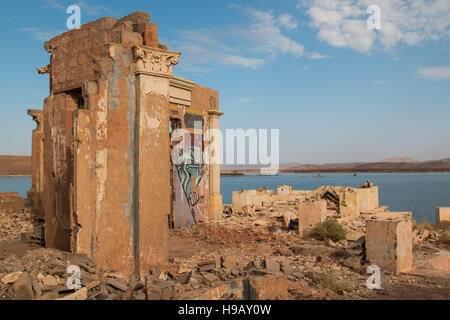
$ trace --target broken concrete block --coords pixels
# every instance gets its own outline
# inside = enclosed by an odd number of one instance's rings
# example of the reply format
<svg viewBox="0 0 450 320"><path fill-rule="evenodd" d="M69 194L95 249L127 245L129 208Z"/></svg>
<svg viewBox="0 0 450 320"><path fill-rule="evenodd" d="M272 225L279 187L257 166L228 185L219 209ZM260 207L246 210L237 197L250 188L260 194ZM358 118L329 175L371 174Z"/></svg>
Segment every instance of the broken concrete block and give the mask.
<svg viewBox="0 0 450 320"><path fill-rule="evenodd" d="M7 275L1 278L1 282L4 284L11 284L15 283L22 274L24 272L16 272Z"/></svg>
<svg viewBox="0 0 450 320"><path fill-rule="evenodd" d="M280 264L277 262L271 259L266 257L264 260L264 266L267 271L275 273L280 272Z"/></svg>
<svg viewBox="0 0 450 320"><path fill-rule="evenodd" d="M86 288L82 288L74 293L66 296L56 300L86 300L88 296L87 293L88 293L88 289Z"/></svg>
<svg viewBox="0 0 450 320"><path fill-rule="evenodd" d="M281 186L276 187L275 192L276 195L275 198L276 201L283 201L283 202L288 200L292 192L292 187L290 186L283 185Z"/></svg>
<svg viewBox="0 0 450 320"><path fill-rule="evenodd" d="M129 289L128 285L127 285L120 281L116 279L108 278L106 282L109 285L115 288L124 292L128 291Z"/></svg>
<svg viewBox="0 0 450 320"><path fill-rule="evenodd" d="M267 277L262 277L244 281L245 292L245 296L247 300L269 300L282 299L288 296L289 294L288 290L289 286L289 282L285 276L265 276Z"/></svg>
<svg viewBox="0 0 450 320"><path fill-rule="evenodd" d="M217 276L211 273L206 273L208 274L204 275L204 277L207 281L212 282L218 281L220 279Z"/></svg>
<svg viewBox="0 0 450 320"><path fill-rule="evenodd" d="M183 285L188 283L190 278L192 274L192 272L187 272L180 274L177 279L177 282L182 283L180 284L184 284Z"/></svg>
<svg viewBox="0 0 450 320"><path fill-rule="evenodd" d="M233 256L225 256L227 257L222 257L222 266L227 269L232 270L237 267L238 261L237 257Z"/></svg>
<svg viewBox="0 0 450 320"><path fill-rule="evenodd" d="M360 212L360 210L358 204L358 195L354 189L350 189L340 193L339 198L339 213L343 216L359 216Z"/></svg>
<svg viewBox="0 0 450 320"><path fill-rule="evenodd" d="M216 262L214 261L208 261L210 262L199 263L198 266L199 271L204 272L208 272L213 270L216 269Z"/></svg>
<svg viewBox="0 0 450 320"><path fill-rule="evenodd" d="M403 217L383 219L377 218L367 221L366 232L366 257L369 262L380 267L382 271L392 272L398 274L412 268L413 259L412 250L412 223L411 218Z"/></svg>
<svg viewBox="0 0 450 320"><path fill-rule="evenodd" d="M299 232L301 236L307 236L312 230L314 228L323 222L324 222L327 216L327 202L324 200L318 200L320 201L308 202L301 202L299 205Z"/></svg>
<svg viewBox="0 0 450 320"><path fill-rule="evenodd" d="M33 300L34 298L34 294L32 286L32 279L29 273L25 272L20 275L13 285L13 291L15 295L15 299L18 300Z"/></svg>
<svg viewBox="0 0 450 320"><path fill-rule="evenodd" d="M357 196L357 201L358 207L360 212L367 212L375 209L379 207L379 191L377 186L371 186L373 187L359 188L355 188L354 191L356 192Z"/></svg>
<svg viewBox="0 0 450 320"><path fill-rule="evenodd" d="M179 298L181 300L221 300L231 298L238 300L244 299L244 287L242 281L235 281L228 283L224 283L214 288L210 288L193 291L189 291Z"/></svg>
<svg viewBox="0 0 450 320"><path fill-rule="evenodd" d="M436 223L439 223L445 221L450 221L450 207L437 207L436 210L435 215L436 213Z"/></svg>
<svg viewBox="0 0 450 320"><path fill-rule="evenodd" d="M50 287L57 286L59 285L59 283L56 278L50 275L47 275L42 281L42 282L45 288L46 286Z"/></svg>

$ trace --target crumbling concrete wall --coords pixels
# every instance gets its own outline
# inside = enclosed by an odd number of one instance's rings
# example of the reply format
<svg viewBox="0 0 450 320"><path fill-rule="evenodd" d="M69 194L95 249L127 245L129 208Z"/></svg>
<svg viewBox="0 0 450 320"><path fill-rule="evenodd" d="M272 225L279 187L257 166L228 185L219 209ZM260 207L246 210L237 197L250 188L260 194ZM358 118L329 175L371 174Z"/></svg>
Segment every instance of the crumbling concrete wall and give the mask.
<svg viewBox="0 0 450 320"><path fill-rule="evenodd" d="M367 188L320 187L316 190L311 191L307 190L292 190L292 186L279 186L272 190L268 190L264 188L259 190L244 190L233 192L232 197L233 207L236 209L241 209L247 206L260 206L269 205L278 202L282 203L293 202L299 202L307 200L321 199L325 197L326 193L332 192L336 199L336 208L342 216L358 216L362 213L369 213L379 207L378 196L378 187L374 186Z"/></svg>
<svg viewBox="0 0 450 320"><path fill-rule="evenodd" d="M173 77L173 66L178 63L180 53L167 50L166 46L158 42L157 25L149 22L150 15L143 12L137 12L119 20L107 17L84 25L79 29L67 32L46 42L45 47L51 55L51 65L40 69L40 73L50 72L50 95L45 101L40 129L43 136L41 170L37 164L33 168L34 182L42 181L45 216L46 246L89 255L102 269L113 269L127 274L148 272L150 268L166 261L168 249L168 222L172 209L172 189L170 151L170 135L171 103L183 101L183 93L176 90L177 78ZM210 109L218 109L217 91L201 87L200 94L193 94L188 103L208 121ZM205 178L200 190L204 216L208 218L209 179ZM33 158L38 158L39 148L37 142L33 147Z"/></svg>
<svg viewBox="0 0 450 320"><path fill-rule="evenodd" d="M319 225L324 222L327 217L327 202L324 200L318 200L320 201L302 202L299 205L299 233L301 237L305 237L309 235L315 227Z"/></svg>
<svg viewBox="0 0 450 320"><path fill-rule="evenodd" d="M371 211L379 207L379 191L377 186L371 186L373 187L365 188L355 188L354 191L356 192L357 196L357 204L360 212L362 213L366 213Z"/></svg>
<svg viewBox="0 0 450 320"><path fill-rule="evenodd" d="M339 213L343 216L355 216L355 217L360 215L360 211L358 197L358 193L352 188L346 188L348 189L344 191L339 193Z"/></svg>
<svg viewBox="0 0 450 320"><path fill-rule="evenodd" d="M257 190L246 190L236 191L232 193L232 197L233 207L236 209L241 209L247 206L263 206L270 205L277 202L282 203L293 201L301 201L305 200L308 196L313 196L315 191L292 190L292 187L283 185L284 186L278 186L273 190L268 190L264 188Z"/></svg>
<svg viewBox="0 0 450 320"><path fill-rule="evenodd" d="M0 209L8 209L17 210L23 208L25 202L23 198L19 196L20 195L16 192L9 192L5 193L0 193Z"/></svg>
<svg viewBox="0 0 450 320"><path fill-rule="evenodd" d="M382 272L392 272L398 274L412 268L413 259L412 248L412 222L410 217L402 217L399 215L389 213L389 217L378 217L367 221L366 228L366 255L369 262L380 267Z"/></svg>
<svg viewBox="0 0 450 320"><path fill-rule="evenodd" d="M436 223L438 223L446 221L450 221L450 207L437 207L435 211Z"/></svg>

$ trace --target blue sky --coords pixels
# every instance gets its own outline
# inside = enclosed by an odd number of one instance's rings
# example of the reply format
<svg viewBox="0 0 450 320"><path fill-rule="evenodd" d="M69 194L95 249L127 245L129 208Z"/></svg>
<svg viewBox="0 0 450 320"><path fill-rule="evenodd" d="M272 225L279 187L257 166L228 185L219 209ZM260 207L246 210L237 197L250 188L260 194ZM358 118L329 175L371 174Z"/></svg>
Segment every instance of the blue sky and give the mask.
<svg viewBox="0 0 450 320"><path fill-rule="evenodd" d="M38 75L35 69L49 63L49 55L43 48L44 41L66 30L66 8L72 4L79 4L82 11L82 24L105 16L121 17L138 10L150 12L152 22L158 23L160 42L168 44L169 49L182 52L180 64L174 68L176 75L218 90L220 94L220 106L226 113L221 122L222 129L231 128L280 129L280 162L322 163L331 162L376 161L387 157L408 156L416 160L450 158L450 0L418 1L396 0L345 0L341 1L315 0L203 1L115 1L15 0L2 3L0 26L3 48L0 52L1 69L0 88L2 99L0 105L0 154L30 155L31 151L31 132L35 124L25 111L30 108L41 108L48 91L48 76ZM381 10L381 30L369 30L366 26L368 5L378 5Z"/></svg>

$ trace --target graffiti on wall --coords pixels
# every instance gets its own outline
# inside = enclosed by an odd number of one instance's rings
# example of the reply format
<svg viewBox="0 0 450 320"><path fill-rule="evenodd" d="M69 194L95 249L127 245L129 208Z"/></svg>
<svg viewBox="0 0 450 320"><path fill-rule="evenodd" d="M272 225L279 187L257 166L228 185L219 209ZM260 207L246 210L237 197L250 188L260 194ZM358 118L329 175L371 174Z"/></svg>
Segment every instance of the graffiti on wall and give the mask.
<svg viewBox="0 0 450 320"><path fill-rule="evenodd" d="M189 157L191 157L190 161L184 161L180 164L174 165L175 199L175 223L177 227L194 224L204 220L205 202L204 190L205 164L195 164L193 158L194 150Z"/></svg>
<svg viewBox="0 0 450 320"><path fill-rule="evenodd" d="M182 164L176 166L177 171L181 184L183 191L190 208L195 223L198 223L195 213L194 208L199 202L202 196L201 193L200 183L202 180L204 173L204 166L196 164Z"/></svg>

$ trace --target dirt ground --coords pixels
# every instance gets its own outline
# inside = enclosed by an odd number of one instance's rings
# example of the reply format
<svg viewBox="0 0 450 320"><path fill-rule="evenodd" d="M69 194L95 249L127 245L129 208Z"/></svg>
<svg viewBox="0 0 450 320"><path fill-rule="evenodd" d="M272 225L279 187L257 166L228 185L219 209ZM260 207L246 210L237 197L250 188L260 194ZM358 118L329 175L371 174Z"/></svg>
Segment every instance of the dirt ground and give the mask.
<svg viewBox="0 0 450 320"><path fill-rule="evenodd" d="M364 243L359 240L344 240L337 242L316 240L311 237L301 238L297 229L285 227L276 207L268 211L252 212L248 214L224 212L224 218L218 222L202 223L169 231L169 260L167 264L151 269L145 279L135 279L120 275L112 270L99 270L91 259L45 248L19 241L21 232L29 229L30 217L26 210L8 216L12 219L8 231L0 240L0 279L15 273L30 274L29 280L23 278L30 283L27 290L14 289L17 285L0 283L0 299L16 299L19 293L22 297L42 300L63 298L73 293L65 285L68 275L66 271L67 266L75 262L83 267L82 285L88 290L82 299L99 300L129 299L133 300L172 299L186 299L205 297L205 292L214 292L215 288L223 288L230 283L239 284L256 279L277 279L274 285L280 285L276 294L269 295L269 299L297 300L379 300L450 299L450 273L436 273L431 276L422 276L403 274L398 275L381 273L381 290L369 290L366 285L368 277ZM419 265L442 252L449 252L450 248L431 237L414 244L414 262ZM218 299L239 299L233 294L227 294L226 289ZM348 227L360 232L361 221L351 222ZM446 230L449 225L442 224L433 226L435 231Z"/></svg>
<svg viewBox="0 0 450 320"><path fill-rule="evenodd" d="M450 278L430 278L405 274L397 275L383 273L381 277L381 290L370 290L366 288L366 281L370 275L366 273L367 266L346 266L344 261L335 254L336 248L329 247L326 242L320 242L311 238L307 239L300 239L294 231L274 233L273 227L268 226L250 227L237 230L224 223L211 223L198 225L171 231L170 242L170 258L176 260L183 260L189 258L200 262L204 256L219 255L217 256L236 255L256 260L268 256L281 263L289 261L290 265L307 276L301 276L294 281L305 281L309 287L313 288L312 295L307 299L358 299L381 300L450 299ZM326 284L316 283L315 277L319 277L323 270L331 270L338 280L352 288L351 292L338 293L328 292ZM429 254L429 250L426 244L415 246L415 252ZM304 249L296 256L295 251L299 247Z"/></svg>

